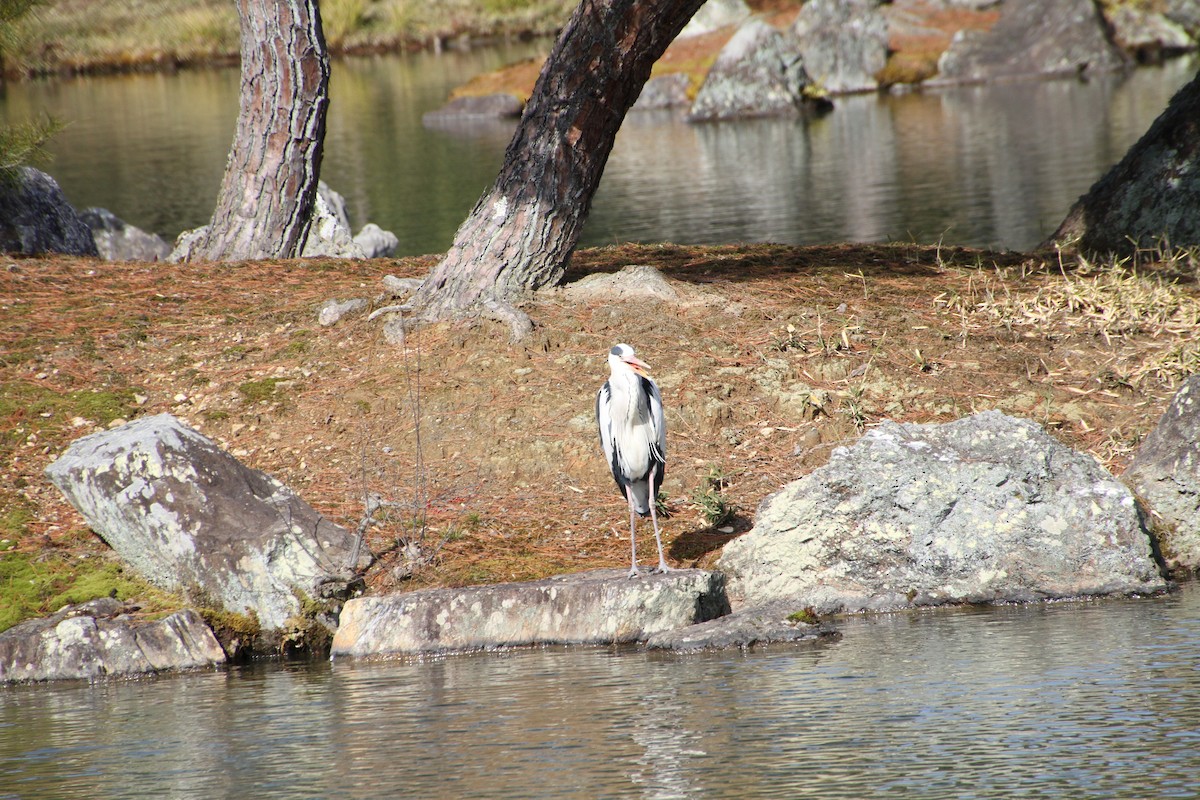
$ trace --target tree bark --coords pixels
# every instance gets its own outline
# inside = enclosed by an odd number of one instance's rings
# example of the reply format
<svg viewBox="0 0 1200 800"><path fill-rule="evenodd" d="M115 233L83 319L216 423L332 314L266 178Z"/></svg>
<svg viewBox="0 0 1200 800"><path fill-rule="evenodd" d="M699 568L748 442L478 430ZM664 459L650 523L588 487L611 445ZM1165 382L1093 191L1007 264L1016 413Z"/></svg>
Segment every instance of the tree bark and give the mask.
<svg viewBox="0 0 1200 800"><path fill-rule="evenodd" d="M446 257L425 280L412 303L421 319L432 320L482 313L509 320L518 338L529 319L510 304L527 292L559 282L578 239L620 125L650 75L652 66L704 0L582 0L560 35L540 75L509 146L499 176L461 226Z"/></svg>
<svg viewBox="0 0 1200 800"><path fill-rule="evenodd" d="M1165 247L1192 247L1200 245L1200 78L1200 74L1179 91L1145 134L1110 171L1076 202L1061 225L1044 245L1092 252L1108 252L1127 255L1138 249Z"/></svg>
<svg viewBox="0 0 1200 800"><path fill-rule="evenodd" d="M191 252L190 259L231 260L294 257L300 253L307 237L317 190L328 103L329 60L316 0L238 0L241 28L241 67L240 108L235 136L217 202L205 239Z"/></svg>

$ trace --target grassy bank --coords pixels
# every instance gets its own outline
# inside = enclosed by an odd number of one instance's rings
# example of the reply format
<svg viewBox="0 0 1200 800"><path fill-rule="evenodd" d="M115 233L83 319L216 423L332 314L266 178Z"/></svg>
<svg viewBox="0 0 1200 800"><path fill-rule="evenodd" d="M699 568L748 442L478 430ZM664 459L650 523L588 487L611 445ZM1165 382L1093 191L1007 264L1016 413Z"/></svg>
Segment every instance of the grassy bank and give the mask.
<svg viewBox="0 0 1200 800"><path fill-rule="evenodd" d="M16 46L5 55L5 70L11 76L146 69L167 69L179 66L235 62L239 50L238 16L234 0L53 0L18 25ZM576 0L325 0L320 3L327 41L333 53L439 46L458 39L553 33L564 23Z"/></svg>
<svg viewBox="0 0 1200 800"><path fill-rule="evenodd" d="M171 412L214 439L245 463L280 478L327 516L352 530L363 516L362 499L373 492L392 504L376 513L367 541L380 560L366 577L372 592L522 579L628 563L627 518L595 440L591 400L608 373L604 354L616 341L628 341L652 365L665 397L670 436L663 539L673 566L711 566L724 543L753 524L754 510L768 494L826 462L832 449L881 419L940 423L992 407L1036 421L1119 474L1184 377L1200 369L1200 292L1194 258L1096 267L1025 256L907 245L678 247L629 245L578 252L567 279L642 263L662 269L680 296L677 301L576 302L550 291L526 307L540 325L527 343L514 347L497 324L435 326L412 334L405 349L389 345L364 314L323 329L316 311L327 298L378 297L381 275L422 276L434 258L355 262L321 260L159 267L68 258L7 259L0 277L0 605L0 627L73 601L110 593L161 608L174 602L125 573L102 542L42 474L72 440L144 415ZM414 541L431 563L411 563ZM653 534L638 549L652 553Z"/></svg>

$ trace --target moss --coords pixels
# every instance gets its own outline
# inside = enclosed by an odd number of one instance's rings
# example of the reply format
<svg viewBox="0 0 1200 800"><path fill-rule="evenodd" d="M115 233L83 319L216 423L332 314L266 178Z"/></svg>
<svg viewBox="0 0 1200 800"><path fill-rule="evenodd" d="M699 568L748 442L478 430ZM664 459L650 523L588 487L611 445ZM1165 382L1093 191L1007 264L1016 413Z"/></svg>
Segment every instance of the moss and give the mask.
<svg viewBox="0 0 1200 800"><path fill-rule="evenodd" d="M238 386L236 391L249 403L275 400L277 385L287 379L276 377L270 377L247 381Z"/></svg>
<svg viewBox="0 0 1200 800"><path fill-rule="evenodd" d="M819 623L819 617L811 607L806 607L788 615L787 620L793 623L809 625L814 625Z"/></svg>

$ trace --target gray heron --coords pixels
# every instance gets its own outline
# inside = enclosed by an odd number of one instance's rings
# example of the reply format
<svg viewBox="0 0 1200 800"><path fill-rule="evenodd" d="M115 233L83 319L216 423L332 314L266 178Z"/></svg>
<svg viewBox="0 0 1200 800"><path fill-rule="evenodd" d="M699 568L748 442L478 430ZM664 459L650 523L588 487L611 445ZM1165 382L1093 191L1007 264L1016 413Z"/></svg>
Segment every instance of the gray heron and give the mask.
<svg viewBox="0 0 1200 800"><path fill-rule="evenodd" d="M666 454L666 430L662 400L658 387L648 373L650 367L637 357L631 346L617 343L608 354L610 376L596 395L596 415L601 446L621 495L626 499L630 513L631 543L631 578L638 575L636 552L636 516L651 516L659 558L658 573L665 573L669 569L665 561L656 515L655 502L664 477Z"/></svg>

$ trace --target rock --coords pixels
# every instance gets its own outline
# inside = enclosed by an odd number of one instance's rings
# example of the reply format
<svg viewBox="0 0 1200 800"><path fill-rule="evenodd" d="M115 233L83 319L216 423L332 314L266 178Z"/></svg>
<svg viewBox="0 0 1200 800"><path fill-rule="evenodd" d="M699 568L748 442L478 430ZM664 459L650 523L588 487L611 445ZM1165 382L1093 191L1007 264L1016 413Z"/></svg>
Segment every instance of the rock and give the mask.
<svg viewBox="0 0 1200 800"><path fill-rule="evenodd" d="M422 284L423 280L419 278L399 278L393 275L385 275L381 280L385 293L392 297L402 297L412 293L418 290Z"/></svg>
<svg viewBox="0 0 1200 800"><path fill-rule="evenodd" d="M126 223L106 209L98 207L90 207L80 213L80 217L91 230L100 257L108 261L140 261L151 262L164 260L170 255L172 248L163 238L155 234L148 233L132 225Z"/></svg>
<svg viewBox="0 0 1200 800"><path fill-rule="evenodd" d="M218 666L225 662L225 654L204 620L193 610L187 609L155 621L134 618L128 614L137 608L111 598L102 599L68 607L46 618L29 620L0 633L0 683L68 679L86 679Z"/></svg>
<svg viewBox="0 0 1200 800"><path fill-rule="evenodd" d="M783 600L818 612L876 610L953 603L1007 602L1124 593L1154 593L1166 589L1133 495L1089 456L1065 448L1034 423L992 411L942 425L882 423L853 446L836 448L827 464L768 498L759 508L754 529L726 546L718 564L727 574L732 602L750 606Z"/></svg>
<svg viewBox="0 0 1200 800"><path fill-rule="evenodd" d="M831 94L872 91L878 88L876 76L886 66L888 51L888 25L880 10L880 2L876 0L809 0L801 8L792 30L798 40L805 70L813 81Z"/></svg>
<svg viewBox="0 0 1200 800"><path fill-rule="evenodd" d="M616 273L597 273L586 276L562 289L564 296L571 302L601 301L611 303L635 299L658 300L672 302L679 298L676 291L658 269L647 265L628 265Z"/></svg>
<svg viewBox="0 0 1200 800"><path fill-rule="evenodd" d="M333 641L332 655L356 657L457 652L542 644L604 644L642 641L656 633L694 624L729 612L721 574L692 569L628 578L625 570L598 570L528 582L450 589L430 589L380 597L360 597L346 603Z"/></svg>
<svg viewBox="0 0 1200 800"><path fill-rule="evenodd" d="M707 0L695 13L675 39L684 39L709 33L728 26L740 24L751 15L751 10L744 0Z"/></svg>
<svg viewBox="0 0 1200 800"><path fill-rule="evenodd" d="M484 119L503 119L519 117L523 110L523 102L514 95L505 92L480 96L463 96L452 99L440 108L426 113L422 117L422 125L436 127L461 121Z"/></svg>
<svg viewBox="0 0 1200 800"><path fill-rule="evenodd" d="M1106 10L1105 16L1113 30L1113 38L1118 46L1144 63L1161 62L1164 58L1196 49L1196 43L1184 27L1160 13L1142 8L1126 5L1120 5Z"/></svg>
<svg viewBox="0 0 1200 800"><path fill-rule="evenodd" d="M642 91L631 110L636 111L644 111L671 108L686 107L691 101L688 95L690 84L690 78L685 73L671 73L653 77L644 84Z"/></svg>
<svg viewBox="0 0 1200 800"><path fill-rule="evenodd" d="M961 82L981 82L999 78L1071 76L1120 69L1127 63L1122 53L1108 38L1103 20L1093 0L1007 0L999 6L1002 15L990 31L959 31L938 61L939 75L925 84L932 85Z"/></svg>
<svg viewBox="0 0 1200 800"><path fill-rule="evenodd" d="M312 215L312 221L308 236L300 255L305 258L318 257L357 259L367 258L365 254L352 237L351 230L345 208L344 198L321 181L318 185L318 192Z"/></svg>
<svg viewBox="0 0 1200 800"><path fill-rule="evenodd" d="M329 604L331 614L349 591L352 578L348 567L355 537L323 517L276 479L243 465L209 439L165 413L77 439L45 472L99 535L143 577L158 586L196 596L234 613L253 612L264 630L278 630L301 611L300 593Z"/></svg>
<svg viewBox="0 0 1200 800"><path fill-rule="evenodd" d="M394 233L383 229L375 223L367 223L353 238L354 242L364 254L365 258L372 258L391 257L397 250L399 243L398 237Z"/></svg>
<svg viewBox="0 0 1200 800"><path fill-rule="evenodd" d="M203 242L210 227L206 225L197 228L183 231L177 236L172 250L165 259L168 263L179 263L189 261L193 250Z"/></svg>
<svg viewBox="0 0 1200 800"><path fill-rule="evenodd" d="M355 313L366 309L369 304L367 300L360 298L356 298L345 301L329 300L320 308L318 315L318 323L323 326L331 326L335 324L348 314Z"/></svg>
<svg viewBox="0 0 1200 800"><path fill-rule="evenodd" d="M761 20L751 19L742 25L718 55L693 103L688 116L689 121L703 121L797 114L801 112L805 101L804 92L811 82L799 55L798 46L793 36L784 34Z"/></svg>
<svg viewBox="0 0 1200 800"><path fill-rule="evenodd" d="M1200 0L1165 0L1161 4L1164 16L1169 20L1181 26L1194 37L1200 37Z"/></svg>
<svg viewBox="0 0 1200 800"><path fill-rule="evenodd" d="M97 256L98 252L90 229L69 203L55 180L44 172L28 167L19 167L14 170L10 180L0 180L0 251L30 255L53 253L86 256Z"/></svg>
<svg viewBox="0 0 1200 800"><path fill-rule="evenodd" d="M1146 502L1156 523L1159 546L1166 564L1172 569L1193 570L1200 568L1200 375L1194 375L1185 381L1154 428L1139 448L1122 479Z"/></svg>
<svg viewBox="0 0 1200 800"><path fill-rule="evenodd" d="M742 610L701 623L652 635L645 642L647 648L686 652L737 647L744 649L776 643L808 642L813 643L833 640L841 636L830 625L818 622L808 622L795 619L795 612L804 610L786 603L776 603Z"/></svg>

